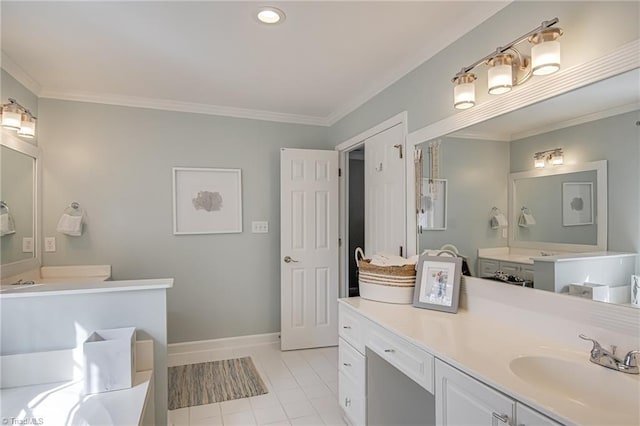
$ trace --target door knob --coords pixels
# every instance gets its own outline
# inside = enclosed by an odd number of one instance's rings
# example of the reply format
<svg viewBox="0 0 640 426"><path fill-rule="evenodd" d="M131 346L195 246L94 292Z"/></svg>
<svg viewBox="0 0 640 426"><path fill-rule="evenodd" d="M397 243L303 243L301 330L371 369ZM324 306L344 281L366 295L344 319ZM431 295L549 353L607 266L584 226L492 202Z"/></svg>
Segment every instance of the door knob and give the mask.
<svg viewBox="0 0 640 426"><path fill-rule="evenodd" d="M285 263L289 263L294 262L292 263L297 263L298 261L293 259L289 256L285 256L283 260L284 260Z"/></svg>

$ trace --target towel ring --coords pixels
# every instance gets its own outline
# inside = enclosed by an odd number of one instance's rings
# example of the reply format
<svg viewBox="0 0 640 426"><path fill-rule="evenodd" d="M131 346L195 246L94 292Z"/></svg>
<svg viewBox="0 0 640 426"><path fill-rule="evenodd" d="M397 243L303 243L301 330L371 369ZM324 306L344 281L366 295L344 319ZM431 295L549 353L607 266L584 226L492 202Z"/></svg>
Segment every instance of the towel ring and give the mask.
<svg viewBox="0 0 640 426"><path fill-rule="evenodd" d="M81 208L79 203L74 201L70 204L64 209L63 214L67 214L71 216L80 216L84 215L84 210Z"/></svg>

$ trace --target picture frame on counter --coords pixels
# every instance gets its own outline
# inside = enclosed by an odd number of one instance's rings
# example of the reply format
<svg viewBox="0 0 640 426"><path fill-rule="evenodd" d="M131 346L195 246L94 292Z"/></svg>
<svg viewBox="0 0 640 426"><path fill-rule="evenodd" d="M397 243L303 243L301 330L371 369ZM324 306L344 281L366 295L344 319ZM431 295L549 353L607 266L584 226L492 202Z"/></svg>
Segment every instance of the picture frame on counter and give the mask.
<svg viewBox="0 0 640 426"><path fill-rule="evenodd" d="M461 277L462 261L461 257L433 256L423 255L418 258L416 281L413 306L420 308L435 310L452 313L456 313L458 309Z"/></svg>

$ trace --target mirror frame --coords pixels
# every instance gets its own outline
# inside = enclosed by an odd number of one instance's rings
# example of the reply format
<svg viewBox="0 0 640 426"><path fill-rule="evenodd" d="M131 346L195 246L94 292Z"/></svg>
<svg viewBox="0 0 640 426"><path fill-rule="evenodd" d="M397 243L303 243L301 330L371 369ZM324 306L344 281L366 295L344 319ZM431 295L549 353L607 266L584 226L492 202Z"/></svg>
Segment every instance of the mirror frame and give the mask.
<svg viewBox="0 0 640 426"><path fill-rule="evenodd" d="M528 248L546 250L552 250L573 252L607 251L608 202L607 189L607 160L601 160L592 162L570 165L555 166L549 169L538 169L510 174L508 186L509 247ZM597 204L596 208L597 228L597 241L595 245L589 245L532 241L523 241L515 239L517 224L516 187L516 180L547 176L551 176L584 171L596 171L597 181Z"/></svg>
<svg viewBox="0 0 640 426"><path fill-rule="evenodd" d="M1 145L21 153L35 159L34 176L34 189L33 198L34 214L33 223L34 234L33 238L34 244L34 257L10 263L4 265L0 265L0 278L3 279L35 269L40 268L41 264L41 182L42 176L41 151L39 147L30 143L24 141L8 131L3 129L0 142Z"/></svg>
<svg viewBox="0 0 640 426"><path fill-rule="evenodd" d="M423 143L490 119L585 86L640 67L640 57L637 53L640 48L640 39L636 39L619 47L611 49L609 53L593 60L570 67L557 73L519 87L507 95L489 100L464 111L455 113L444 119L410 133L407 140L407 152L411 148ZM417 214L410 217L408 213L407 229L408 255L416 254L418 247ZM407 212L415 212L415 169L407 166Z"/></svg>

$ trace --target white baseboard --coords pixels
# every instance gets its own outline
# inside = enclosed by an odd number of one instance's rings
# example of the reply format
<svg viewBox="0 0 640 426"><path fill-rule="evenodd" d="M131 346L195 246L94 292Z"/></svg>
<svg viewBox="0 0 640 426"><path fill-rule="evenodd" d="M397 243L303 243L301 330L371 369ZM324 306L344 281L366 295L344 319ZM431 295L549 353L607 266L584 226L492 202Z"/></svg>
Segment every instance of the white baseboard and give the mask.
<svg viewBox="0 0 640 426"><path fill-rule="evenodd" d="M207 351L221 349L227 349L265 344L278 343L280 340L280 333L271 333L243 336L216 339L168 344L167 355L172 355L185 353Z"/></svg>

